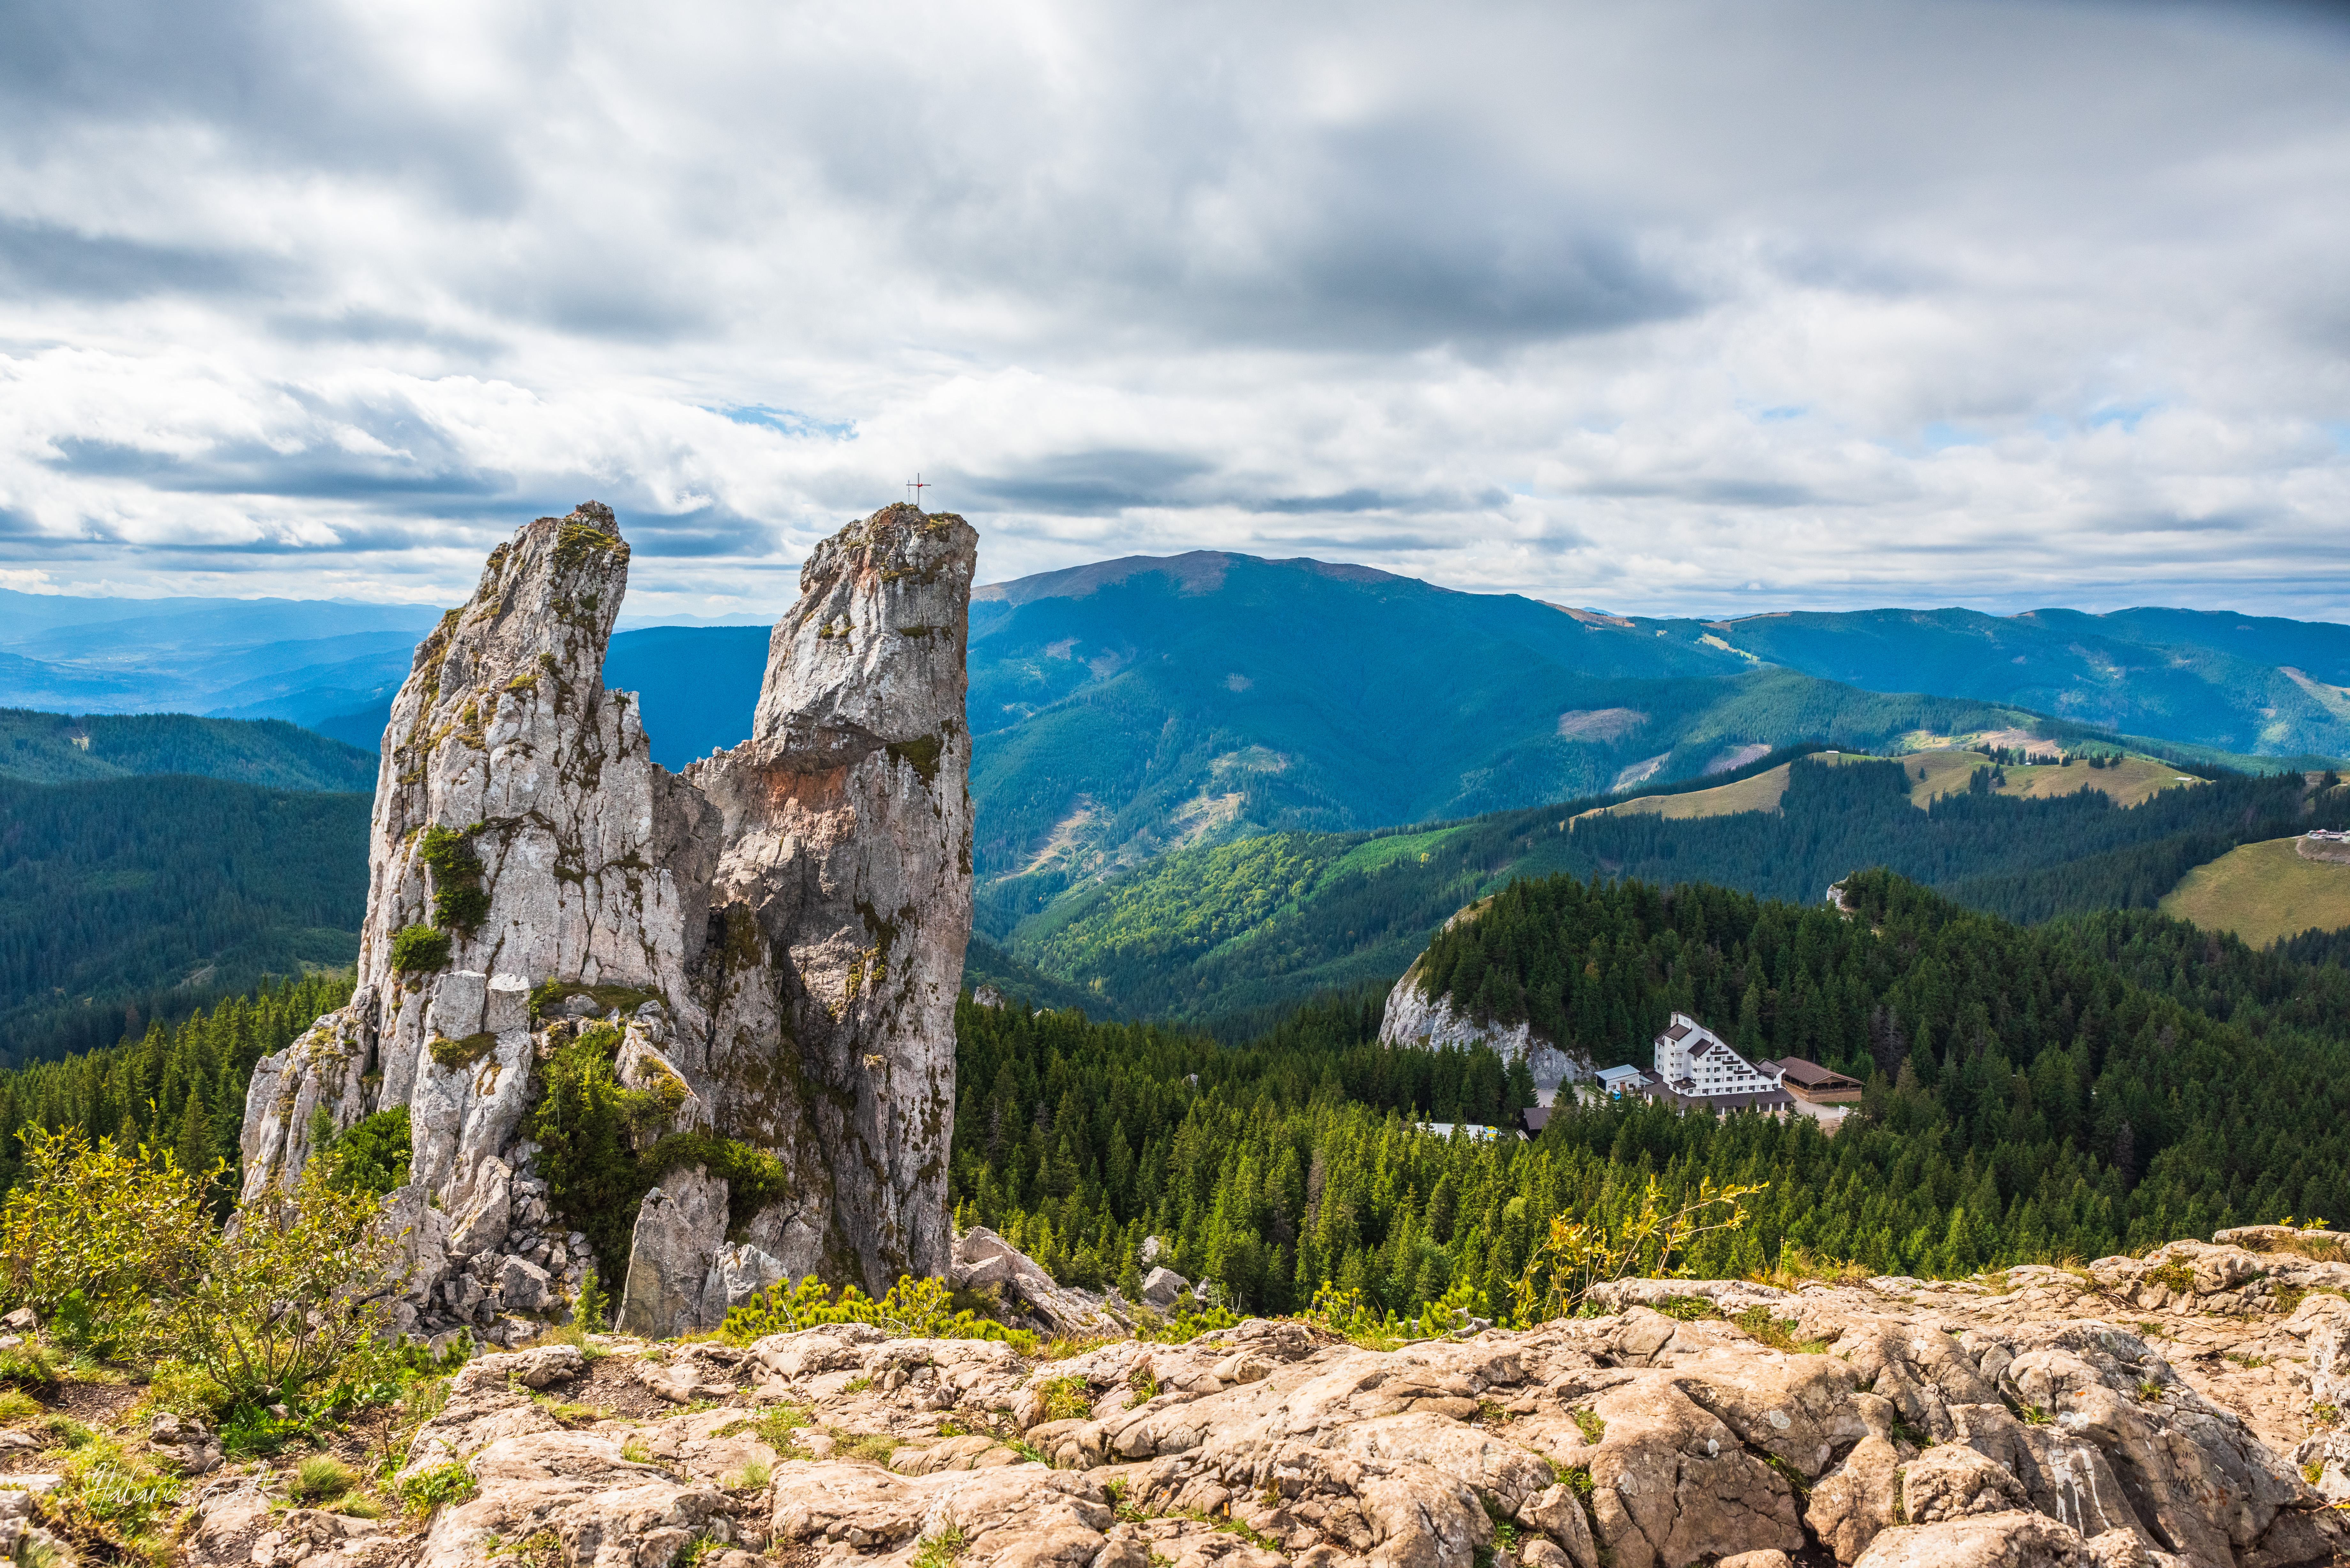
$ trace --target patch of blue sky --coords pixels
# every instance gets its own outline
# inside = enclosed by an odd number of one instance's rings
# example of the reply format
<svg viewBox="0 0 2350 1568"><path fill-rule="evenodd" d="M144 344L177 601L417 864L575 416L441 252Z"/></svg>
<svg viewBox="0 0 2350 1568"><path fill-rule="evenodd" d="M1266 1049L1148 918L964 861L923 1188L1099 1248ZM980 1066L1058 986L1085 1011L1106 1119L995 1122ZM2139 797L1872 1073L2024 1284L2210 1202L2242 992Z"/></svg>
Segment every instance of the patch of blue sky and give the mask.
<svg viewBox="0 0 2350 1568"><path fill-rule="evenodd" d="M1920 431L1920 440L1923 446L1929 450L1983 445L1988 438L1981 433L1943 421L1937 421L1927 423Z"/></svg>
<svg viewBox="0 0 2350 1568"><path fill-rule="evenodd" d="M2126 431L2134 431L2146 415L2163 406L2159 401L2147 401L2131 404L2106 404L2090 410L2084 421L2091 428L2118 427Z"/></svg>
<svg viewBox="0 0 2350 1568"><path fill-rule="evenodd" d="M2350 422L2341 421L2328 421L2321 424L2321 428L2326 432L2338 451L2350 452Z"/></svg>
<svg viewBox="0 0 2350 1568"><path fill-rule="evenodd" d="M822 437L834 440L855 439L856 421L828 421L792 410L755 404L725 406L712 410L733 423L764 426L795 437Z"/></svg>
<svg viewBox="0 0 2350 1568"><path fill-rule="evenodd" d="M1762 422L1782 422L1801 418L1812 411L1807 404L1773 406L1755 410L1753 417Z"/></svg>

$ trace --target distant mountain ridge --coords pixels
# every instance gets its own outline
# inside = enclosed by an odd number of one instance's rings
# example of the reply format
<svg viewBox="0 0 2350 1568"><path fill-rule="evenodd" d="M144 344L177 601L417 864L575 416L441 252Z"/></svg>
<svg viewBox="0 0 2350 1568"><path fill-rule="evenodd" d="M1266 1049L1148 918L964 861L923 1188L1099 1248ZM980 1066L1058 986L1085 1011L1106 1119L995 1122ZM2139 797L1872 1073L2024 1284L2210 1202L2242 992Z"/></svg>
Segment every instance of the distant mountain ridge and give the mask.
<svg viewBox="0 0 2350 1568"><path fill-rule="evenodd" d="M371 794L377 772L377 756L283 721L235 721L172 713L82 716L0 709L0 776L40 784L79 783L139 776L177 774L207 777L275 789L309 792Z"/></svg>
<svg viewBox="0 0 2350 1568"><path fill-rule="evenodd" d="M81 714L176 712L230 718L286 720L372 752L381 725L365 718L406 676L417 641L440 618L432 607L335 600L197 598L119 599L0 591L0 706Z"/></svg>
<svg viewBox="0 0 2350 1568"><path fill-rule="evenodd" d="M1371 828L1538 804L1736 766L1774 745L1801 738L1880 747L1910 732L2005 731L2033 722L2033 713L1974 701L1876 694L1772 669L1714 641L1574 616L1521 596L1466 594L1361 566L1196 551L1172 558L1130 557L983 588L972 603L970 700L983 925L999 934L1071 885L1164 852L1266 832Z"/></svg>
<svg viewBox="0 0 2350 1568"><path fill-rule="evenodd" d="M1724 619L1646 618L1451 589L1360 565L1196 551L1103 561L984 587L973 596L970 670L982 923L1000 935L1066 888L1167 851L1276 830L1346 831L1454 817L1705 774L1799 740L1878 750L1989 735L2013 742L2085 724L2154 739L2204 761L2320 766L2350 752L2350 627L2151 607L2099 616L2056 608L2002 618L1963 609L1772 612ZM0 701L85 712L189 706L235 717L282 717L370 751L430 609L284 601L75 601L11 594L0 641ZM656 758L672 768L745 737L763 669L767 628L660 627L616 635L607 664L608 684L639 692Z"/></svg>
<svg viewBox="0 0 2350 1568"><path fill-rule="evenodd" d="M1878 691L1922 690L2022 706L2082 723L2251 754L2339 756L2350 751L2350 626L2147 607L2098 615L2066 609L2041 609L2004 618L1962 609L1771 613L1708 623L1630 620L1630 626L1680 636L1712 634L1730 648L1782 667Z"/></svg>

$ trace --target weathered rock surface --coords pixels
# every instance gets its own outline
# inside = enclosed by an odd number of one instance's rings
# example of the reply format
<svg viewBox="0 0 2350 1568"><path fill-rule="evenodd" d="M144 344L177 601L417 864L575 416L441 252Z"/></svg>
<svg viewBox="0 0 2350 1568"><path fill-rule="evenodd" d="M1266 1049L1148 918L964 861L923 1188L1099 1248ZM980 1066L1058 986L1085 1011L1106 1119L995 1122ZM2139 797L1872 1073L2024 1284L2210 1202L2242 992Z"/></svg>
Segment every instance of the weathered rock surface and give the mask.
<svg viewBox="0 0 2350 1568"><path fill-rule="evenodd" d="M775 629L750 741L691 765L685 776L719 811L723 836L711 899L723 931L702 976L712 1021L693 1080L716 1085L715 1130L783 1153L800 1196L752 1228L750 1239L797 1276L814 1269L884 1286L902 1272L945 1274L951 1243L944 1199L954 1100L954 1009L971 921L970 733L964 711L968 603L977 536L960 518L896 505L818 544L803 565L798 602Z"/></svg>
<svg viewBox="0 0 2350 1568"><path fill-rule="evenodd" d="M790 1196L749 1219L724 1262L725 1182L698 1206L656 1205L636 1251L659 1260L631 1324L674 1334L759 1283L816 1272L879 1289L901 1273L946 1271L945 1153L954 1094L951 1014L971 912L963 649L976 535L959 518L890 506L812 550L795 607L776 628L752 741L675 776L652 762L634 701L602 686L604 651L626 585L629 550L608 509L589 502L566 518L539 518L492 554L475 594L421 643L386 732L370 835L370 889L354 1000L254 1072L242 1136L248 1201L306 1164L318 1121L337 1132L392 1106L410 1110L414 1183L390 1202L401 1238L400 1327L432 1336L463 1326L510 1344L566 1315L590 1262L585 1236L558 1223L522 1134L538 1059L586 1025L618 1029L617 1075L670 1107L666 1130L715 1133L780 1159ZM622 1284L622 1260L609 1259L607 1287Z"/></svg>
<svg viewBox="0 0 2350 1568"><path fill-rule="evenodd" d="M1085 1290L1059 1285L1045 1269L986 1227L974 1227L967 1230L952 1242L949 1279L956 1287L979 1290L994 1289L1005 1305L1050 1334L1096 1334L1121 1332L1124 1326L1107 1311L1104 1298Z"/></svg>
<svg viewBox="0 0 2350 1568"><path fill-rule="evenodd" d="M1608 1315L1367 1351L1302 1322L1253 1320L1178 1346L1117 1339L1061 1361L1032 1362L1003 1343L893 1338L860 1324L775 1335L749 1345L602 1344L616 1355L591 1364L563 1345L473 1363L410 1448L409 1469L462 1462L479 1493L403 1527L383 1560L481 1568L521 1552L536 1562L669 1568L689 1551L892 1568L953 1556L967 1568L1065 1563L1077 1568L1471 1567L1489 1552L1497 1568L1851 1565L1866 1568L2273 1568L2341 1561L2342 1521L2282 1453L2330 1425L2345 1298L2309 1293L2288 1313L2226 1311L2262 1262L2315 1282L2287 1289L2350 1289L2350 1265L2188 1243L2154 1256L1942 1285L1892 1279L1788 1291L1738 1282L1640 1282L1612 1292ZM583 1415L618 1367L677 1411L647 1418ZM2183 1254L2215 1287L2148 1310L2129 1304L2139 1291L2172 1288Z"/></svg>
<svg viewBox="0 0 2350 1568"><path fill-rule="evenodd" d="M1392 990L1387 1002L1379 1038L1383 1044L1443 1049L1486 1045L1506 1061L1525 1061L1542 1105L1551 1105L1560 1087L1596 1077L1596 1069L1586 1054L1568 1051L1536 1034L1527 1022L1509 1026L1479 1023L1456 1011L1450 997L1429 997L1422 989L1421 972L1417 960Z"/></svg>

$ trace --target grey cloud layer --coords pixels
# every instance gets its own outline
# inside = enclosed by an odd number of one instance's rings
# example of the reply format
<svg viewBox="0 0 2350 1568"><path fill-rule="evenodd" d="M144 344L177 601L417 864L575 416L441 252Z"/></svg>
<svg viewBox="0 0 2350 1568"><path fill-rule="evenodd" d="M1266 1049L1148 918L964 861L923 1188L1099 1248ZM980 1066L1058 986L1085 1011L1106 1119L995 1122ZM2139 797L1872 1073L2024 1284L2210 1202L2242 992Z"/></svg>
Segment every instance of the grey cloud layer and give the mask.
<svg viewBox="0 0 2350 1568"><path fill-rule="evenodd" d="M0 580L183 591L461 593L480 549L520 516L595 495L621 508L639 547L637 605L694 614L772 608L803 545L921 470L983 527L989 576L1196 545L1347 556L1446 581L1655 611L1776 604L2174 602L2350 616L2350 28L2318 9L2064 5L1117 5L241 6L222 15L122 1L0 13Z"/></svg>

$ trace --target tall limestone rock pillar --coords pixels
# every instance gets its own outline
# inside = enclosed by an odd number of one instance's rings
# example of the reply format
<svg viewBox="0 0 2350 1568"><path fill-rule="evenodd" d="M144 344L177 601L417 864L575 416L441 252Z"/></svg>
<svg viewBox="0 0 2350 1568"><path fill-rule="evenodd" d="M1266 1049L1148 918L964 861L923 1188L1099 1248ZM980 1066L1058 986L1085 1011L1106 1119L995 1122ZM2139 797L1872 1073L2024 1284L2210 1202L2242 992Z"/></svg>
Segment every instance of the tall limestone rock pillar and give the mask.
<svg viewBox="0 0 2350 1568"><path fill-rule="evenodd" d="M403 1322L428 1333L460 1324L515 1337L564 1311L588 1262L584 1237L521 1131L550 1053L591 1035L607 1045L616 1083L666 1107L632 1153L668 1189L637 1229L648 1332L699 1327L744 1289L784 1272L885 1285L899 1272L946 1270L945 1160L953 1099L952 1007L970 919L968 733L962 718L966 615L976 535L961 519L894 506L847 528L810 554L797 606L776 631L752 742L675 776L652 763L634 701L602 686L602 661L626 580L629 550L608 509L589 502L566 518L539 518L492 554L475 594L421 645L385 733L370 840L370 888L354 1000L255 1071L242 1138L248 1201L307 1163L315 1136L403 1106L411 1118L412 1182L389 1199L411 1264ZM723 1177L663 1153L715 1140L734 1158L773 1154L785 1171L785 1195L723 1241L729 1202ZM605 1258L608 1285L621 1285L621 1259Z"/></svg>
<svg viewBox="0 0 2350 1568"><path fill-rule="evenodd" d="M961 518L896 504L817 545L802 568L800 598L775 631L751 741L687 770L723 816L723 849L712 891L712 960L704 972L719 1132L777 1151L795 1180L795 1197L754 1221L752 1238L797 1275L814 1268L881 1290L902 1273L945 1274L951 1262L945 1192L954 1099L953 1010L971 921L970 733L964 716L967 615L977 535Z"/></svg>

